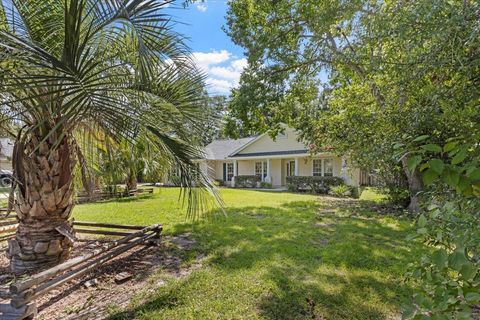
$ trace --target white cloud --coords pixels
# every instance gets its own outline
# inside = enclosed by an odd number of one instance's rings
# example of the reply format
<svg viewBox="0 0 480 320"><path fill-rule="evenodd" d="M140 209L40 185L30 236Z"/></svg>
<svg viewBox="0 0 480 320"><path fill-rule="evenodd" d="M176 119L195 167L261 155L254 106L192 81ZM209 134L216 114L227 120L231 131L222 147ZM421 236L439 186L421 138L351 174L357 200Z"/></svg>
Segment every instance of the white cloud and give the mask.
<svg viewBox="0 0 480 320"><path fill-rule="evenodd" d="M232 67L236 70L242 71L247 65L248 63L246 58L241 58L243 59L239 59L232 62Z"/></svg>
<svg viewBox="0 0 480 320"><path fill-rule="evenodd" d="M197 52L193 53L194 60L196 61L198 68L204 72L207 76L206 82L208 86L209 91L214 94L228 94L232 88L237 87L242 71L247 65L247 61L245 58L235 59L229 51L225 50L219 50L221 51L201 52Z"/></svg>
<svg viewBox="0 0 480 320"><path fill-rule="evenodd" d="M196 6L197 10L201 12L203 12L207 11L207 5L204 3L197 3Z"/></svg>
<svg viewBox="0 0 480 320"><path fill-rule="evenodd" d="M230 55L232 55L226 50L223 50L219 51L213 51L208 53L202 52L195 52L193 53L193 57L196 62L197 66L202 70L206 72L207 72L210 66L220 64L230 59Z"/></svg>
<svg viewBox="0 0 480 320"><path fill-rule="evenodd" d="M228 94L230 91L232 87L232 83L226 80L217 79L213 78L207 78L206 82L208 86L210 92L214 94Z"/></svg>
<svg viewBox="0 0 480 320"><path fill-rule="evenodd" d="M214 76L227 79L238 82L240 77L241 72L235 70L231 67L214 67L209 70L210 74Z"/></svg>

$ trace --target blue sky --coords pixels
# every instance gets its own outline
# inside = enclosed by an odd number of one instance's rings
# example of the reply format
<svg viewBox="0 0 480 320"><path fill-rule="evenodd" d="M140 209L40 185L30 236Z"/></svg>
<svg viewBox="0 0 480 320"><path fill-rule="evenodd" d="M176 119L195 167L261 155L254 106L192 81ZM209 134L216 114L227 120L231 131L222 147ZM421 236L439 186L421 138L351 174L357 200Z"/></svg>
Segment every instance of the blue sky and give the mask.
<svg viewBox="0 0 480 320"><path fill-rule="evenodd" d="M167 9L177 23L175 29L189 38L188 45L192 48L193 54L199 67L207 76L206 82L209 87L209 91L212 95L217 94L229 94L230 89L237 85L241 72L246 65L246 61L241 48L233 44L229 37L223 32L222 27L225 23L225 17L228 6L227 1L217 0L207 0L203 2L198 2L185 9L172 6Z"/></svg>

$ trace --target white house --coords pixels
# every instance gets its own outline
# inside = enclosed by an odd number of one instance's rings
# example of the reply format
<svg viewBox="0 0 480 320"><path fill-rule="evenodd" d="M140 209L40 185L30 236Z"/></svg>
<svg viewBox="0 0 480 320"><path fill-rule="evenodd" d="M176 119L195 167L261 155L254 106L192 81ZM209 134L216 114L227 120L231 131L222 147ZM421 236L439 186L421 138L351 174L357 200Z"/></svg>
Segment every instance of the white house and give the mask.
<svg viewBox="0 0 480 320"><path fill-rule="evenodd" d="M235 186L235 176L254 175L261 177L262 181L270 183L274 188L286 187L286 176L335 176L342 177L347 184L359 186L360 170L353 168L349 168L346 159L327 152L312 155L305 144L299 141L297 132L290 128L286 128L284 134L279 134L274 141L267 133L258 136L234 140L216 140L206 146L204 152L205 158L199 161L202 169L213 179L223 181L226 185Z"/></svg>

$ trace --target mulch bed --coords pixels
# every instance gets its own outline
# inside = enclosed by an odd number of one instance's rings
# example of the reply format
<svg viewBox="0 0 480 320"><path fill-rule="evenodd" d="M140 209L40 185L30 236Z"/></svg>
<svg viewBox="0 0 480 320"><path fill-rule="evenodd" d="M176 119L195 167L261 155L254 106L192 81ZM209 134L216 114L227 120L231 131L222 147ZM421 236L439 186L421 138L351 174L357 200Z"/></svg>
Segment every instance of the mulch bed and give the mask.
<svg viewBox="0 0 480 320"><path fill-rule="evenodd" d="M149 277L153 273L161 271L167 277L181 278L189 274L194 269L201 267L201 256L197 257L198 261L189 267L183 266L183 260L178 254L178 250L187 251L192 249L195 245L195 241L191 239L189 234L172 237L162 236L161 244L157 246L137 246L105 264L99 268L52 291L36 301L40 314L34 319L99 319L106 318L112 308L118 309L127 306L132 297L137 293L143 290L151 291L155 288L166 284L162 279L153 284ZM71 258L98 248L109 239L103 238L98 240L86 240L77 242L72 253ZM0 255L0 286L7 285L14 279L14 275L10 272L7 259L3 251ZM119 277L131 274L131 278L127 277L120 284ZM3 243L0 250L4 251Z"/></svg>

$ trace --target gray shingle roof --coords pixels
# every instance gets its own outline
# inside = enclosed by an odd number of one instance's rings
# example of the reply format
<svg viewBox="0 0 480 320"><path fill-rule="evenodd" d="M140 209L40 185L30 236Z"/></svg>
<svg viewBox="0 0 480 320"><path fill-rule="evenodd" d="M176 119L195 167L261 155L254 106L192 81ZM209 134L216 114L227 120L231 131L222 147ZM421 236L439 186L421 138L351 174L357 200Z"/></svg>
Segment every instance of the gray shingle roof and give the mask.
<svg viewBox="0 0 480 320"><path fill-rule="evenodd" d="M208 160L221 160L225 159L233 152L256 138L257 137L247 137L249 138L235 139L237 140L229 139L219 140L215 140L208 145L204 148L205 158Z"/></svg>

